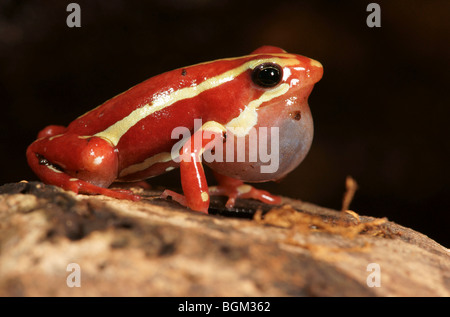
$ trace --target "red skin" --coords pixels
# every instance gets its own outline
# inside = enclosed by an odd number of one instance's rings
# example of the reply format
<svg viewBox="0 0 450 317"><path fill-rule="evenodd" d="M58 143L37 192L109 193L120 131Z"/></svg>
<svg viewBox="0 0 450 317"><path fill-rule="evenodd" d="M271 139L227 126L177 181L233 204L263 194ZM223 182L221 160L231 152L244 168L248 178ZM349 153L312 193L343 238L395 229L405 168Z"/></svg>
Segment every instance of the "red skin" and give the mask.
<svg viewBox="0 0 450 317"><path fill-rule="evenodd" d="M92 136L103 131L135 110L153 101L157 96L202 82L239 66L246 62L256 58L270 58L272 53L281 53L285 51L272 47L262 47L252 54L263 54L259 56L250 55L235 59L214 61L171 71L151 78L121 94L107 101L99 107L73 121L68 127L56 126L49 126L40 132L37 140L27 148L27 157L29 165L41 180L46 183L56 185L76 193L101 194L122 199L140 200L140 196L133 194L129 191L120 189L106 189L115 181L136 181L164 173L167 167L177 167L175 162L157 163L142 171L119 177L121 171L131 165L139 163L161 152L170 152L173 146L178 140L171 139L172 130L177 127L186 127L193 133L195 119L201 118L203 122L214 121L224 125L241 113L249 102L258 98L266 91L252 83L249 69L232 80L203 92L195 97L179 101L140 120L123 135L115 147L105 139ZM176 200L194 210L207 213L209 202L202 193L209 193L201 161L202 148L196 148L185 145L180 152L182 158L192 154L190 162L181 161L180 168L182 185L185 196L166 191L165 196L170 195ZM272 101L285 107L284 98L294 96L298 96L300 110L305 110L308 106L306 101L314 83L321 79L322 68L311 65L311 59L298 55L292 55L308 68L308 72L291 69L292 74L283 81L295 86L295 79L299 79L303 84L290 90L283 99L277 98ZM255 189L244 195L232 189L242 184L242 180L233 180L229 177L222 177L214 193L228 195L234 199L238 197L259 199L269 203L280 203L280 198ZM201 136L203 148L210 139L204 138L201 131L197 131ZM262 115L262 118L278 117L278 111L272 115ZM215 169L220 173L225 172L228 167ZM271 126L271 122L257 122L261 125ZM217 134L217 140L223 140L223 135ZM263 108L272 103L271 101L260 106ZM312 131L312 122L306 127Z"/></svg>

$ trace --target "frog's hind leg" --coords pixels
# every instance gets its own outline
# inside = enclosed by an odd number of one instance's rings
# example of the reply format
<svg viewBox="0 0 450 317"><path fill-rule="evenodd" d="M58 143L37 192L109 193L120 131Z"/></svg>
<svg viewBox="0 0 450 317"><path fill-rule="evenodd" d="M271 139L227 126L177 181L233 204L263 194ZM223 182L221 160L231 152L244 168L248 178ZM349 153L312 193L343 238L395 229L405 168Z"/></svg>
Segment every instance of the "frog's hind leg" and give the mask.
<svg viewBox="0 0 450 317"><path fill-rule="evenodd" d="M120 199L140 200L140 196L132 194L131 191L120 189L106 189L114 180L117 174L117 155L114 150L108 142L100 138L95 137L87 138L81 138L76 135L71 134L57 135L50 137L44 137L37 140L30 145L27 150L27 159L30 166L35 173L44 183L58 186L76 193L91 194L100 194ZM87 155L92 153L94 150L96 155Z"/></svg>
<svg viewBox="0 0 450 317"><path fill-rule="evenodd" d="M264 190L257 189L250 185L244 183L243 181L236 179L214 172L214 175L219 184L219 185L210 187L209 190L210 195L228 196L228 200L225 207L232 208L234 205L237 198L249 198L253 199L258 200L267 204L276 205L281 204L281 198L277 196L273 195L268 192Z"/></svg>

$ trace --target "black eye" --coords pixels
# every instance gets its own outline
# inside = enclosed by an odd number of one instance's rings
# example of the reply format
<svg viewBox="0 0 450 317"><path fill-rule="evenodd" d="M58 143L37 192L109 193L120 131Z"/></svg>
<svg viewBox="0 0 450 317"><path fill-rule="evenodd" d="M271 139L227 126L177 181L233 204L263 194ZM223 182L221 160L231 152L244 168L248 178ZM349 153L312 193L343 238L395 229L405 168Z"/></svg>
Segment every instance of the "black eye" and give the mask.
<svg viewBox="0 0 450 317"><path fill-rule="evenodd" d="M282 69L279 65L272 63L265 63L260 65L259 65L254 68L252 74L252 78L253 82L257 85L265 88L269 87L273 87L280 83L283 73Z"/></svg>

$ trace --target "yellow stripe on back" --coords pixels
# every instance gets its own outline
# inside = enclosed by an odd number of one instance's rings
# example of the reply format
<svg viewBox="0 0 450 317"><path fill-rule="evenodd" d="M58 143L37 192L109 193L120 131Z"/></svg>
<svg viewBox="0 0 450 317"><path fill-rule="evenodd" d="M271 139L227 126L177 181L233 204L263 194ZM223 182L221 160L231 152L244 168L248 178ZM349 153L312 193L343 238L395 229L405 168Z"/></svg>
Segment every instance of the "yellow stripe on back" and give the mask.
<svg viewBox="0 0 450 317"><path fill-rule="evenodd" d="M131 112L130 114L109 127L105 130L94 135L95 136L104 138L109 140L113 146L117 146L122 136L139 121L152 114L174 104L179 101L195 97L201 93L210 89L215 88L223 84L232 80L247 70L255 68L257 65L268 62L273 62L278 64L282 67L289 66L293 66L299 63L297 59L289 57L294 55L288 54L262 54L265 55L275 55L287 58L281 58L277 57L251 60L245 63L240 66L204 81L196 86L183 88L175 91L163 93L155 97L152 103L143 106Z"/></svg>

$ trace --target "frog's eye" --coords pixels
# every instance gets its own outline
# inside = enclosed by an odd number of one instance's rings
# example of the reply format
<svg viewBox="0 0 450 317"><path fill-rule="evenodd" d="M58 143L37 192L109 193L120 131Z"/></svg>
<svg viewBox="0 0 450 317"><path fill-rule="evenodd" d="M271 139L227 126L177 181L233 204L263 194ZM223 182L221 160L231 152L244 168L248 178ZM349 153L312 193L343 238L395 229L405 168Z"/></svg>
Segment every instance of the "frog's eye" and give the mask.
<svg viewBox="0 0 450 317"><path fill-rule="evenodd" d="M274 63L265 63L257 66L253 69L252 76L252 81L257 85L262 87L267 88L273 87L279 84L283 77L283 73L282 68L278 65Z"/></svg>

